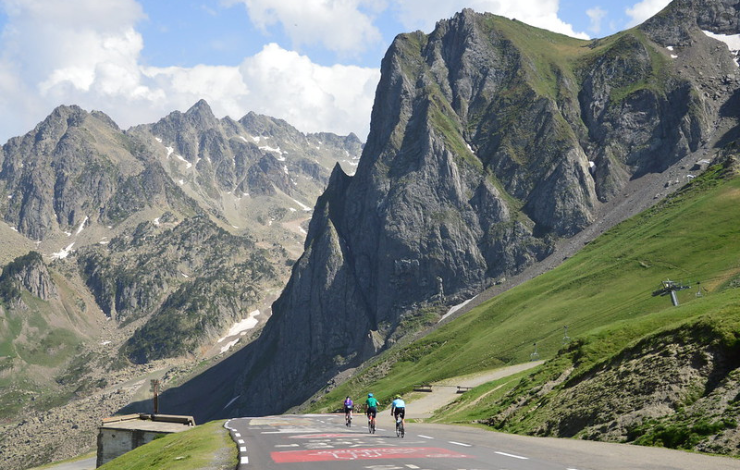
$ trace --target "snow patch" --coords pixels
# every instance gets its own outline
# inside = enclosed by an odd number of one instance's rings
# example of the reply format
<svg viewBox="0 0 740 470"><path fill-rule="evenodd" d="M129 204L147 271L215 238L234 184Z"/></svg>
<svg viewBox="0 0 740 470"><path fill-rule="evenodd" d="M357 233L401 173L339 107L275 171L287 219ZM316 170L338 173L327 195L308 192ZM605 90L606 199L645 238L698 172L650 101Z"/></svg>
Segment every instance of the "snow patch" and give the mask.
<svg viewBox="0 0 740 470"><path fill-rule="evenodd" d="M260 313L259 309L248 314L248 317L233 325L224 337L218 340L219 344L229 338L238 335L243 336L250 330L257 326L258 322L256 318ZM240 340L238 338L228 343L221 348L221 353L225 352L236 344Z"/></svg>
<svg viewBox="0 0 740 470"><path fill-rule="evenodd" d="M478 296L476 296L463 302L462 303L452 307L449 310L446 314L442 316L438 322L440 322L453 314L465 306L470 302L476 298Z"/></svg>
<svg viewBox="0 0 740 470"><path fill-rule="evenodd" d="M79 235L82 231L84 228L86 223L88 222L89 218L87 215L84 220L82 222L77 230L76 235Z"/></svg>
<svg viewBox="0 0 740 470"><path fill-rule="evenodd" d="M238 136L239 138L245 142L249 143L249 140L246 138L242 136Z"/></svg>
<svg viewBox="0 0 740 470"><path fill-rule="evenodd" d="M73 242L65 248L58 252L51 255L52 259L63 259L67 257L71 252L72 248L73 247L75 243Z"/></svg>
<svg viewBox="0 0 740 470"><path fill-rule="evenodd" d="M226 404L223 409L225 410L226 409L237 400L240 396L241 395L239 395L235 397Z"/></svg>
<svg viewBox="0 0 740 470"><path fill-rule="evenodd" d="M297 209L291 207L291 208L288 209L292 212L297 212Z"/></svg>
<svg viewBox="0 0 740 470"><path fill-rule="evenodd" d="M103 341L99 343L101 344L100 345L106 346L105 345L111 344L111 341Z"/></svg>
<svg viewBox="0 0 740 470"><path fill-rule="evenodd" d="M63 231L63 233L67 235L69 237L73 234L70 232Z"/></svg>
<svg viewBox="0 0 740 470"><path fill-rule="evenodd" d="M299 227L300 232L305 235L307 235L307 231L301 227Z"/></svg>
<svg viewBox="0 0 740 470"><path fill-rule="evenodd" d="M174 148L169 146L164 147L166 148L167 154L167 158L169 158L174 152Z"/></svg>
<svg viewBox="0 0 740 470"><path fill-rule="evenodd" d="M159 137L155 137L155 140L160 143L162 143L162 139Z"/></svg>
<svg viewBox="0 0 740 470"><path fill-rule="evenodd" d="M184 185L184 180L180 179L179 181L178 179L178 183L180 186Z"/></svg>
<svg viewBox="0 0 740 470"><path fill-rule="evenodd" d="M8 195L8 199L13 199L13 195Z"/></svg>
<svg viewBox="0 0 740 470"><path fill-rule="evenodd" d="M726 44L729 50L735 57L735 61L736 65L740 66L740 62L738 59L738 51L740 51L740 34L729 35L719 34L713 33L710 31L703 30L704 34L711 38L717 40Z"/></svg>
<svg viewBox="0 0 740 470"><path fill-rule="evenodd" d="M290 174L289 173L288 167L285 164L283 170L286 175Z"/></svg>
<svg viewBox="0 0 740 470"><path fill-rule="evenodd" d="M15 227L10 227L11 229L12 230L16 232L18 232L17 228Z"/></svg>
<svg viewBox="0 0 740 470"><path fill-rule="evenodd" d="M158 217L154 219L153 222L154 225L159 226L160 224L160 218Z"/></svg>
<svg viewBox="0 0 740 470"><path fill-rule="evenodd" d="M299 205L303 211L308 212L312 210L312 208L307 206L304 204L294 199L292 199L295 203Z"/></svg>
<svg viewBox="0 0 740 470"><path fill-rule="evenodd" d="M667 46L666 49L670 51L674 51L674 46Z"/></svg>
<svg viewBox="0 0 740 470"><path fill-rule="evenodd" d="M234 340L221 347L220 352L222 354L226 352L231 348L237 344L240 340L240 338L238 338Z"/></svg>
<svg viewBox="0 0 740 470"><path fill-rule="evenodd" d="M268 146L262 146L258 149L276 153L280 156L279 157L275 157L280 161L285 161L284 154L284 153L279 147L275 148Z"/></svg>
<svg viewBox="0 0 740 470"><path fill-rule="evenodd" d="M182 156L178 154L176 157L177 158L183 162L186 163L186 168L189 169L192 167L192 163L191 163L188 161Z"/></svg>

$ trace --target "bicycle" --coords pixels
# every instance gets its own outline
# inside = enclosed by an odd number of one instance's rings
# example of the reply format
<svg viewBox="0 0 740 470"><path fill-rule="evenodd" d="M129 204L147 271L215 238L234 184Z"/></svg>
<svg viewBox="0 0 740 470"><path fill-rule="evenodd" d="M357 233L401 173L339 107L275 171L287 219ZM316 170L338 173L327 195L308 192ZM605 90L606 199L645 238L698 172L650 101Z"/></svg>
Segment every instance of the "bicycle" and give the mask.
<svg viewBox="0 0 740 470"><path fill-rule="evenodd" d="M345 415L345 419L346 423L345 423L347 427L351 427L352 419L352 417L351 412L347 412Z"/></svg>
<svg viewBox="0 0 740 470"><path fill-rule="evenodd" d="M402 419L398 418L396 422L396 429L395 427L397 437L403 438L405 435L405 431Z"/></svg>
<svg viewBox="0 0 740 470"><path fill-rule="evenodd" d="M376 430L375 424L375 420L374 418L370 418L368 422L368 430L370 434L374 434Z"/></svg>

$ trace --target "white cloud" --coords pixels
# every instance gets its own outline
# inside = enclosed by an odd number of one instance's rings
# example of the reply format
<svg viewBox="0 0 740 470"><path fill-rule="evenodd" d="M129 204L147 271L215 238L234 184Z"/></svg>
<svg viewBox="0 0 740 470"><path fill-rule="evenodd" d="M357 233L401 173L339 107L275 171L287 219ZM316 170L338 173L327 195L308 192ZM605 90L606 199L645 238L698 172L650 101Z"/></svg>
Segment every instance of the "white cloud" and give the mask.
<svg viewBox="0 0 740 470"><path fill-rule="evenodd" d="M671 0L644 0L626 9L626 14L631 18L627 25L630 27L635 26L643 22L656 14L669 4Z"/></svg>
<svg viewBox="0 0 740 470"><path fill-rule="evenodd" d="M328 50L346 55L353 55L364 51L371 45L380 43L382 39L381 33L373 23L373 13L384 9L384 3L378 0L306 0L277 2L273 0L227 0L227 4L243 3L247 8L251 21L264 31L277 24L281 25L286 35L291 38L294 47L299 48L303 45L321 45Z"/></svg>
<svg viewBox="0 0 740 470"><path fill-rule="evenodd" d="M360 128L358 136L364 140L367 135L375 88L380 77L379 69L339 65L327 67L312 63L309 58L292 51L285 50L274 44L269 44L256 56L244 60L239 70L250 88L251 110L269 115L268 109L280 110L280 114L273 111L271 115L283 118L300 129L308 131L328 130L342 128L344 133Z"/></svg>
<svg viewBox="0 0 740 470"><path fill-rule="evenodd" d="M590 22L589 31L595 34L599 34L601 31L601 24L603 20L607 15L608 12L597 6L586 11L587 16L590 18Z"/></svg>
<svg viewBox="0 0 740 470"><path fill-rule="evenodd" d="M150 67L142 63L143 39L135 24L144 17L140 5L133 0L78 0L63 2L56 0L0 0L8 19L0 39L0 141L29 131L49 114L53 108L62 104L76 104L88 110L96 109L107 113L123 128L157 120L174 110L186 110L201 98L206 99L218 117L228 115L237 119L252 111L284 119L304 132L325 131L343 134L355 131L362 140L367 136L374 92L379 76L379 69L343 66L326 67L315 64L307 57L270 44L238 66Z"/></svg>
<svg viewBox="0 0 740 470"><path fill-rule="evenodd" d="M419 29L429 33L439 19L452 17L455 13L465 8L470 8L479 12L488 12L510 18L515 18L531 25L575 37L588 38L588 34L574 31L572 26L558 18L559 0L519 0L515 1L499 0L453 0L396 0L399 21L408 29Z"/></svg>

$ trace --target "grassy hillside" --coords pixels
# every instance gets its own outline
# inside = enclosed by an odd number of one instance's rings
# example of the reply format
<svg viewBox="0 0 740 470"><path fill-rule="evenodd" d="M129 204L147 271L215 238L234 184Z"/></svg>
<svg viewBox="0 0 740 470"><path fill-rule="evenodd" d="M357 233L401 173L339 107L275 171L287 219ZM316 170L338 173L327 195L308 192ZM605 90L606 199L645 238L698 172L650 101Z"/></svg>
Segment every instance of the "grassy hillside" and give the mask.
<svg viewBox="0 0 740 470"><path fill-rule="evenodd" d="M332 409L345 395L360 396L371 390L386 401L393 393L410 391L414 385L529 360L536 347L541 359L553 358L563 347L565 326L571 341L563 353L578 348L575 374L611 357L644 336L738 303L740 293L732 289L740 275L740 213L737 209L740 198L740 181L731 167L717 166L654 208L613 228L556 269L492 299L422 339L384 354L371 365L313 405L312 410ZM651 295L665 279L686 282L692 288L678 292L681 308L672 307L669 297ZM546 366L554 373L572 362L563 355ZM481 419L486 411L471 411L468 406L466 412ZM478 394L492 390L481 388Z"/></svg>

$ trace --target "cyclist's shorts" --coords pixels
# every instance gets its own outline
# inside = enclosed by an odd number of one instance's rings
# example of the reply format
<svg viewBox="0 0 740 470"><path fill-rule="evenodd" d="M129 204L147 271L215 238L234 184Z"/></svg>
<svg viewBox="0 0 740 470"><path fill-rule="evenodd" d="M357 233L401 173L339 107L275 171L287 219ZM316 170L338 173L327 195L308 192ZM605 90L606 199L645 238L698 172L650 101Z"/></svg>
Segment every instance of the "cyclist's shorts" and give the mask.
<svg viewBox="0 0 740 470"><path fill-rule="evenodd" d="M398 407L394 409L394 415L397 420L399 417L399 415L401 419L405 419L405 408L398 408Z"/></svg>
<svg viewBox="0 0 740 470"><path fill-rule="evenodd" d="M344 408L344 412L347 413L353 410L353 406L345 406Z"/></svg>
<svg viewBox="0 0 740 470"><path fill-rule="evenodd" d="M372 416L374 419L377 415L377 408L375 407L368 407L367 411L366 413L368 417Z"/></svg>

